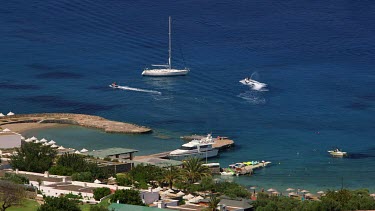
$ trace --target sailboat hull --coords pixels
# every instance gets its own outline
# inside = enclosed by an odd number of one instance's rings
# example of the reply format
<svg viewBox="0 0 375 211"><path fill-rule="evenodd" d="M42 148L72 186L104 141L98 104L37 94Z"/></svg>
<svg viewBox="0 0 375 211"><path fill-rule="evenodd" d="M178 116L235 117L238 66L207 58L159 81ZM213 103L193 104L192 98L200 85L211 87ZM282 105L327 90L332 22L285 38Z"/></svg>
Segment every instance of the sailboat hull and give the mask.
<svg viewBox="0 0 375 211"><path fill-rule="evenodd" d="M184 76L188 74L189 70L187 69L180 70L176 69L151 69L149 70L145 70L142 72L142 76L152 76L156 77L161 76Z"/></svg>

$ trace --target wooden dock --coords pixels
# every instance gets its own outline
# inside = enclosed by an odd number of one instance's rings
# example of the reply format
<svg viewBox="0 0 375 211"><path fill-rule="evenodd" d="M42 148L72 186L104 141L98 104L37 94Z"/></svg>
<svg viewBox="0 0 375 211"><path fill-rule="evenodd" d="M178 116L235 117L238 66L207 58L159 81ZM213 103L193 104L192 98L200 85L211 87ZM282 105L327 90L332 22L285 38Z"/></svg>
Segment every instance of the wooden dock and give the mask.
<svg viewBox="0 0 375 211"><path fill-rule="evenodd" d="M272 163L268 161L266 162L259 162L258 164L252 165L247 165L243 167L239 168L231 169L236 172L236 174L242 175L249 174L253 174L254 170L261 168L263 168L269 165L270 164Z"/></svg>

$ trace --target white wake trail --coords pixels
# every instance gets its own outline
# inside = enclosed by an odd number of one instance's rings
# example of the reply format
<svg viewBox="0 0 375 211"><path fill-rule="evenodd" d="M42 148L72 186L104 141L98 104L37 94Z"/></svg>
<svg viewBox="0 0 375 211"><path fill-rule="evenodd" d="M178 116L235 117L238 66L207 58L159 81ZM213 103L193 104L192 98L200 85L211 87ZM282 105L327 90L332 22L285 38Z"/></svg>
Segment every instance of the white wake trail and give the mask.
<svg viewBox="0 0 375 211"><path fill-rule="evenodd" d="M153 90L149 90L136 88L125 86L117 86L118 89L128 90L132 91L143 92L157 94L161 95L162 93L158 91Z"/></svg>

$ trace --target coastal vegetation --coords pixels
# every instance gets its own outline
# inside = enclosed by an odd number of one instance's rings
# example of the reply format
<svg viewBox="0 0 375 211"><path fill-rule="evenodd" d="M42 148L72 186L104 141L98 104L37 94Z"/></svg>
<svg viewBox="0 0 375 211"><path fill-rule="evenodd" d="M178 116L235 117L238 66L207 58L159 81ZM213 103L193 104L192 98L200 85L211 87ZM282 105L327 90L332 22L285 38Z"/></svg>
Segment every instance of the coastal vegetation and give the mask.
<svg viewBox="0 0 375 211"><path fill-rule="evenodd" d="M103 179L107 178L110 174L105 169L99 168L97 164L93 162L87 161L86 157L82 155L65 153L57 158L56 165L51 167L49 171L51 174L68 176L72 176L73 181L74 180L87 182L91 182L97 179Z"/></svg>
<svg viewBox="0 0 375 211"><path fill-rule="evenodd" d="M93 190L94 199L98 201L102 198L110 194L111 192L111 190L110 189L106 187L101 187L103 188L97 188Z"/></svg>
<svg viewBox="0 0 375 211"><path fill-rule="evenodd" d="M110 198L111 202L116 202L125 204L138 205L145 206L140 197L140 193L138 190L130 189L128 190L117 190Z"/></svg>
<svg viewBox="0 0 375 211"><path fill-rule="evenodd" d="M12 206L21 204L24 199L25 199L26 195L26 193L25 188L18 184L16 184L10 181L2 180L0 182L0 209L1 211L5 211L7 209Z"/></svg>
<svg viewBox="0 0 375 211"><path fill-rule="evenodd" d="M10 163L13 169L17 169L25 171L35 172L42 173L48 170L53 164L53 162L57 154L56 150L49 146L45 146L40 143L26 142L20 146L22 147L16 149L16 153L10 157Z"/></svg>
<svg viewBox="0 0 375 211"><path fill-rule="evenodd" d="M69 199L69 198L63 196L57 197L53 197L45 196L44 199L44 204L41 205L38 209L38 211L53 211L51 210L58 211L68 211L66 210L73 211L79 211L81 210L78 205L78 201L73 199Z"/></svg>
<svg viewBox="0 0 375 211"><path fill-rule="evenodd" d="M3 177L0 179L10 181L16 184L29 184L29 179L27 177L20 175L8 173L5 173L4 177Z"/></svg>
<svg viewBox="0 0 375 211"><path fill-rule="evenodd" d="M344 210L371 210L375 209L375 200L369 194L368 190L362 189L353 191L345 189L341 189L343 190L335 191L331 190L327 191L326 195L321 197L319 201L303 200L288 197L284 196L271 196L267 194L263 193L259 193L256 201L253 202L253 205L256 211L269 211L273 210L286 211L293 210L297 211L301 210L310 211L318 211L333 210L337 211Z"/></svg>

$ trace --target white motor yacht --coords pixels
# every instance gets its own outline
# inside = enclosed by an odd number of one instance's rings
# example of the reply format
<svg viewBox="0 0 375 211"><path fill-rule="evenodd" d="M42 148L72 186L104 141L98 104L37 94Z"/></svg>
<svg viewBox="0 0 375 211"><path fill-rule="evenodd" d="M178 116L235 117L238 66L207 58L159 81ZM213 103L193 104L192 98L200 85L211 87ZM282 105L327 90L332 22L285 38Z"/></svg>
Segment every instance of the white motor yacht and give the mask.
<svg viewBox="0 0 375 211"><path fill-rule="evenodd" d="M179 160L183 160L187 159L191 157L194 157L202 159L207 158L214 157L218 155L218 149L213 148L212 145L215 143L212 141L212 137L210 133L207 137L200 140L193 140L187 143L182 145L180 148L173 151L169 153L169 157L170 159Z"/></svg>
<svg viewBox="0 0 375 211"><path fill-rule="evenodd" d="M337 148L336 149L328 151L332 156L337 157L342 157L347 155L347 152L344 152Z"/></svg>

